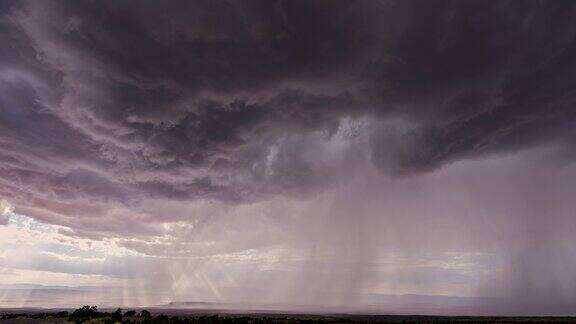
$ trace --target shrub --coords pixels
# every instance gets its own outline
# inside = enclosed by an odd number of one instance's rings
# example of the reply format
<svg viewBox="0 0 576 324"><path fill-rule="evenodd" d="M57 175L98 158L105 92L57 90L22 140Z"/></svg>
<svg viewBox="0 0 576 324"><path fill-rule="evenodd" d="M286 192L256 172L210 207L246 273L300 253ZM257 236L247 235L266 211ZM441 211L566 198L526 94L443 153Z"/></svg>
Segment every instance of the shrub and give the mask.
<svg viewBox="0 0 576 324"><path fill-rule="evenodd" d="M95 318L99 316L97 306L93 306L85 305L80 308L76 309L69 317L70 320L75 322L77 323L81 323L93 318Z"/></svg>
<svg viewBox="0 0 576 324"><path fill-rule="evenodd" d="M132 310L128 311L123 314L123 317L134 317L136 315L136 311Z"/></svg>
<svg viewBox="0 0 576 324"><path fill-rule="evenodd" d="M140 318L148 319L152 317L150 312L146 310L143 310L138 313L137 317L142 317Z"/></svg>

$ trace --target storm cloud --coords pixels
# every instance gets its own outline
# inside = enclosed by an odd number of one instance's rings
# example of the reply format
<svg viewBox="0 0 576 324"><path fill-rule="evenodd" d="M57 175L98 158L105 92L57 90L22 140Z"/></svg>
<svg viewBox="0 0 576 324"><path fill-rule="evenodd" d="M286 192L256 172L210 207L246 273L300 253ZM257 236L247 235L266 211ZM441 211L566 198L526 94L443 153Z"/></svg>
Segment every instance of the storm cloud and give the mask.
<svg viewBox="0 0 576 324"><path fill-rule="evenodd" d="M339 259L351 264L368 264L381 253L371 235L362 235L363 219L369 224L381 212L364 210L386 195L399 198L381 209L391 211L421 200L421 190L432 196L429 180L452 193L451 168L471 170L453 177L479 182L472 169L459 165L519 155L538 156L536 165L569 166L574 159L576 59L576 2L564 1L325 1L5 1L0 4L0 196L15 212L58 227L64 236L101 240L114 237L122 247L151 256L206 255L276 246L290 237L323 248L348 246ZM478 193L477 199L509 211L519 223L540 227L540 217L519 207L525 198L542 197L542 206L553 206L550 228L567 221L550 192L504 193L511 201L500 201L481 186L470 190ZM317 243L309 242L301 223L292 220L289 211L313 219L328 207L332 225ZM342 290L358 291L362 285L359 279L373 276L365 268L345 274L347 285ZM312 212L272 207L284 199L293 199L304 206L326 203ZM556 175L541 180L552 188L575 189ZM523 265L541 261L546 252L535 252L535 260L520 252L515 259ZM262 213L254 204L273 211L250 221L248 213ZM520 186L528 173L518 172L509 181ZM395 244L406 251L415 248L399 236ZM356 226L355 243L343 238ZM249 226L259 239L245 239ZM227 240L216 240L219 230L230 235ZM460 216L484 230L488 225ZM551 248L559 243L552 238L544 240ZM559 287L550 274L548 287ZM325 203L323 194L340 201ZM425 210L414 206L413 213L427 214ZM2 215L0 225L8 224L8 216ZM531 164L522 170L541 170ZM477 170L498 177L479 166Z"/></svg>

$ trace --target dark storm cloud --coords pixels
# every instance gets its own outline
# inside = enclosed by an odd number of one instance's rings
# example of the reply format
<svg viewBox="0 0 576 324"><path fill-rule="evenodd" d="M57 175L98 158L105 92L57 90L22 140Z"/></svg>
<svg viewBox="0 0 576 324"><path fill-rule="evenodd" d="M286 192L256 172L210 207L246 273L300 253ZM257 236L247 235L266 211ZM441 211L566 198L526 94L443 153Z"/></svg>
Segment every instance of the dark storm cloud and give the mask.
<svg viewBox="0 0 576 324"><path fill-rule="evenodd" d="M426 3L414 7L415 21L401 39L401 44L396 54L403 63L386 67L391 71L390 78L395 84L391 96L408 106L406 113L417 121L418 127L402 134L402 142L411 145L390 146L386 137L373 139L376 163L383 162L385 169L395 172L408 173L435 169L445 163L462 158L522 148L548 141L562 139L574 123L572 86L573 82L575 49L574 36L574 4L566 2L516 2L510 2Z"/></svg>
<svg viewBox="0 0 576 324"><path fill-rule="evenodd" d="M105 215L112 206L119 210L140 208L142 199L188 200L202 198L247 202L271 194L294 194L313 191L340 179L344 166L354 166L359 149L352 144L337 159L323 159L324 142L334 137L345 119L368 118L372 161L389 175L407 175L433 170L455 160L516 150L550 142L567 142L574 123L575 16L576 4L570 1L475 1L461 2L439 1L206 1L161 3L154 1L75 1L2 2L0 68L0 195L43 219L73 227L81 227L73 214ZM390 125L390 117L401 121Z"/></svg>

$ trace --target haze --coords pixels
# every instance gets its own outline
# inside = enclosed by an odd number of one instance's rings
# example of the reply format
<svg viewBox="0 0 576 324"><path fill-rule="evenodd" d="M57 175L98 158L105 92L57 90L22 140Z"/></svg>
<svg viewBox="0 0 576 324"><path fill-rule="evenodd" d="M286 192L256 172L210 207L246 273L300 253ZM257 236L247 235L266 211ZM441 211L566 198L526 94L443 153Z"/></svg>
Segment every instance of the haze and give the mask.
<svg viewBox="0 0 576 324"><path fill-rule="evenodd" d="M0 1L0 307L74 307L84 304L116 306L150 306L202 301L259 308L453 314L574 315L576 308L576 108L576 1L10 1Z"/></svg>

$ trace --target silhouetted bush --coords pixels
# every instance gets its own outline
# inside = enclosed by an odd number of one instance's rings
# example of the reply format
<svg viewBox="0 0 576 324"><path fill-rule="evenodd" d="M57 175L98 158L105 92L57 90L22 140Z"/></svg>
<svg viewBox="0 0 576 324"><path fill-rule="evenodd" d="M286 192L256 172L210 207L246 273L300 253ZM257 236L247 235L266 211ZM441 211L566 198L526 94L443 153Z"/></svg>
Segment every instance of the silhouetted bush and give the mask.
<svg viewBox="0 0 576 324"><path fill-rule="evenodd" d="M107 322L111 324L119 322L122 322L122 310L119 308L111 314L110 318Z"/></svg>
<svg viewBox="0 0 576 324"><path fill-rule="evenodd" d="M123 314L123 317L134 317L136 315L136 311L132 310L128 311Z"/></svg>
<svg viewBox="0 0 576 324"><path fill-rule="evenodd" d="M74 322L77 323L82 323L91 319L96 318L100 316L100 314L98 311L97 306L92 306L86 305L73 311L73 313L69 316L69 320Z"/></svg>
<svg viewBox="0 0 576 324"><path fill-rule="evenodd" d="M66 317L70 314L69 313L68 311L59 311L61 312L57 312L55 315L55 316L60 318L62 317Z"/></svg>
<svg viewBox="0 0 576 324"><path fill-rule="evenodd" d="M151 313L147 310L143 310L141 311L137 314L137 318L138 317L146 319L150 319L152 317Z"/></svg>

